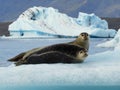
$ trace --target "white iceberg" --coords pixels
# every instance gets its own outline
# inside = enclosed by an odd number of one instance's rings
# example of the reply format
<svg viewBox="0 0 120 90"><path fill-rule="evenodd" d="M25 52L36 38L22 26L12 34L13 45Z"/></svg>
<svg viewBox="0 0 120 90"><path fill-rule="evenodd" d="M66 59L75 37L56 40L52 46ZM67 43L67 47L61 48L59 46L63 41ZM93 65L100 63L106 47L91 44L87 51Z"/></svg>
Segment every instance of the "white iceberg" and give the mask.
<svg viewBox="0 0 120 90"><path fill-rule="evenodd" d="M119 29L115 37L111 40L97 45L97 47L113 47L120 46L120 29Z"/></svg>
<svg viewBox="0 0 120 90"><path fill-rule="evenodd" d="M98 37L114 37L116 33L116 31L114 29L110 30L108 28L108 24L105 20L101 20L100 18L93 14L91 14L79 13L79 17L77 18L73 18L65 14L59 12L58 10L51 7L45 8L47 7L33 7L31 8L30 8L21 14L18 19L11 24L9 26L9 31L11 36L18 37L20 36L25 37L38 37L45 36L62 37L74 37L78 36L81 32L86 32L90 34L91 36Z"/></svg>

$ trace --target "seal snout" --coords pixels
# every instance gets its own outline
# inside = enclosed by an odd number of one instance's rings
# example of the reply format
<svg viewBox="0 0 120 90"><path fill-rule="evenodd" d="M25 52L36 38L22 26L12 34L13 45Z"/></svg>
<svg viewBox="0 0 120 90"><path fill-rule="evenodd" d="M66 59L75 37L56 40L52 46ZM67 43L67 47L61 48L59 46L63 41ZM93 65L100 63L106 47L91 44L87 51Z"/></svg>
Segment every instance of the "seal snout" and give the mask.
<svg viewBox="0 0 120 90"><path fill-rule="evenodd" d="M88 53L83 54L85 55L86 58L88 55Z"/></svg>

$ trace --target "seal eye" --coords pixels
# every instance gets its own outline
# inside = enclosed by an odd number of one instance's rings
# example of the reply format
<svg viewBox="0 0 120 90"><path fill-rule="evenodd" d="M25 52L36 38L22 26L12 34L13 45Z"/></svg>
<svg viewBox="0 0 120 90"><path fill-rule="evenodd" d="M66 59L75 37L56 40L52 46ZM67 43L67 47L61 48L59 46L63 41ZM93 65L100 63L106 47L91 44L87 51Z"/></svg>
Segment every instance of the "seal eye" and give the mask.
<svg viewBox="0 0 120 90"><path fill-rule="evenodd" d="M84 35L85 34L81 34L82 38Z"/></svg>
<svg viewBox="0 0 120 90"><path fill-rule="evenodd" d="M82 49L79 53L83 53Z"/></svg>

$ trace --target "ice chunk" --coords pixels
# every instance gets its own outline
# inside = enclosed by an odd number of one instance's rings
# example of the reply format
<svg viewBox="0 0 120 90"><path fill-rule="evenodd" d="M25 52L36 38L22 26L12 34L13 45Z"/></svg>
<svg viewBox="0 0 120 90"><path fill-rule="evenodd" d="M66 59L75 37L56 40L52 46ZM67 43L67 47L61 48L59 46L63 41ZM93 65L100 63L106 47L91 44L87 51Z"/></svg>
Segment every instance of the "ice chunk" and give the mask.
<svg viewBox="0 0 120 90"><path fill-rule="evenodd" d="M115 37L111 40L97 45L97 47L115 47L120 45L120 29L119 29Z"/></svg>

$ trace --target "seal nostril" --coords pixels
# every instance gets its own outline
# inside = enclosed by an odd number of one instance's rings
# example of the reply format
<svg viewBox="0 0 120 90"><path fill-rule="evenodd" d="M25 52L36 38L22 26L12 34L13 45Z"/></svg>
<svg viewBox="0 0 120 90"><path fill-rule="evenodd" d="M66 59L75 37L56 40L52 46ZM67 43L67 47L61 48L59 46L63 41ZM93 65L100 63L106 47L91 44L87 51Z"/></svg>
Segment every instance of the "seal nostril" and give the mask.
<svg viewBox="0 0 120 90"><path fill-rule="evenodd" d="M87 52L85 55L86 56L88 56Z"/></svg>

